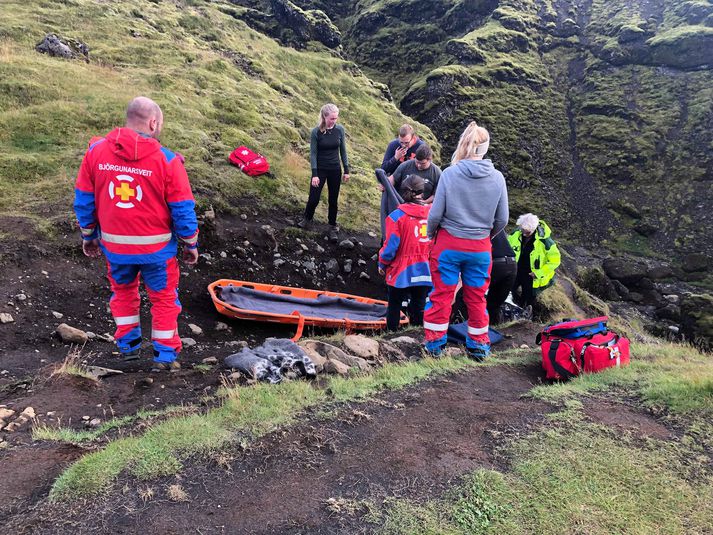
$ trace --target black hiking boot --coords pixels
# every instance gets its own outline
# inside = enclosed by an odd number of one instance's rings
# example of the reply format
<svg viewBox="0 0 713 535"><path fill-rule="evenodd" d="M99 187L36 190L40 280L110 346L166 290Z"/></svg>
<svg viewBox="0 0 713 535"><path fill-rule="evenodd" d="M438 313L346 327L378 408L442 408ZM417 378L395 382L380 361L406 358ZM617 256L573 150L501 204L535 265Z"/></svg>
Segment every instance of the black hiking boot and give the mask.
<svg viewBox="0 0 713 535"><path fill-rule="evenodd" d="M330 242L335 243L339 241L339 227L335 225L330 225L330 229L328 233L328 237Z"/></svg>
<svg viewBox="0 0 713 535"><path fill-rule="evenodd" d="M307 219L303 217L297 224L297 228L298 227L304 230L310 230L312 227L312 220Z"/></svg>
<svg viewBox="0 0 713 535"><path fill-rule="evenodd" d="M125 362L129 362L137 360L140 358L140 349L136 349L126 353L122 353L122 360Z"/></svg>

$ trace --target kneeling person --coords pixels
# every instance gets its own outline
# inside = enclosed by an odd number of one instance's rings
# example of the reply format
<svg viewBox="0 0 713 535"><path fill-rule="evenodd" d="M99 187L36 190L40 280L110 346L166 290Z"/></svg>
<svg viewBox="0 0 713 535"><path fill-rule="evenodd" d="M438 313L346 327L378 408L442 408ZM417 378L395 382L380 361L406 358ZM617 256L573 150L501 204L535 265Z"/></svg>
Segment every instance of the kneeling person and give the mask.
<svg viewBox="0 0 713 535"><path fill-rule="evenodd" d="M403 180L399 191L405 202L389 215L386 220L386 234L385 241L379 253L379 273L386 276L386 282L389 287L387 326L388 330L396 330L399 324L401 305L404 300L409 300L409 317L412 325L422 325L426 298L431 288L431 278L428 258L431 240L426 236L427 220L430 206L423 204L424 179L416 175L410 175Z"/></svg>

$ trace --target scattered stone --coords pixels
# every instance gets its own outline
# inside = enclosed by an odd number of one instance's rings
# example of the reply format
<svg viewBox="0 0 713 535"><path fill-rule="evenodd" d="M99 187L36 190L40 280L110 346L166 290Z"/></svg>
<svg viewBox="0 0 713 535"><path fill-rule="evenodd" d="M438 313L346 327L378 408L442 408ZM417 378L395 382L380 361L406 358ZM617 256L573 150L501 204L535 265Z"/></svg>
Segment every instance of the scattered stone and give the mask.
<svg viewBox="0 0 713 535"><path fill-rule="evenodd" d="M24 294L18 294L13 297L19 301L25 301L27 298L28 297Z"/></svg>
<svg viewBox="0 0 713 535"><path fill-rule="evenodd" d="M102 420L98 418L94 418L90 420L87 425L91 428L96 428L100 426L102 422Z"/></svg>
<svg viewBox="0 0 713 535"><path fill-rule="evenodd" d="M107 377L115 375L119 375L124 373L123 371L97 366L87 366L86 369L88 373L98 379L103 377Z"/></svg>
<svg viewBox="0 0 713 535"><path fill-rule="evenodd" d="M379 354L379 343L375 340L362 335L347 335L344 339L344 344L349 351L360 357L367 359L376 359Z"/></svg>
<svg viewBox="0 0 713 535"><path fill-rule="evenodd" d="M316 266L314 262L310 261L307 261L302 263L302 267L308 271L310 271L312 272L316 270Z"/></svg>
<svg viewBox="0 0 713 535"><path fill-rule="evenodd" d="M300 243L301 250L304 251L308 251L308 247L304 243Z"/></svg>
<svg viewBox="0 0 713 535"><path fill-rule="evenodd" d="M61 313L56 311L51 311L52 315L57 319L61 319L65 316Z"/></svg>
<svg viewBox="0 0 713 535"><path fill-rule="evenodd" d="M15 321L12 315L8 313L0 313L0 323L4 324L11 323Z"/></svg>
<svg viewBox="0 0 713 535"><path fill-rule="evenodd" d="M274 267L278 268L286 263L286 261L280 258L278 258L273 261L273 263Z"/></svg>
<svg viewBox="0 0 713 535"><path fill-rule="evenodd" d="M137 383L140 387L141 386L147 387L153 384L154 380L152 377L146 377L142 379Z"/></svg>
<svg viewBox="0 0 713 535"><path fill-rule="evenodd" d="M351 273L352 271L352 260L350 259L346 259L344 262L343 267L343 271L346 273Z"/></svg>
<svg viewBox="0 0 713 535"><path fill-rule="evenodd" d="M202 363L208 365L217 365L218 363L218 359L215 357L209 357L202 359Z"/></svg>
<svg viewBox="0 0 713 535"><path fill-rule="evenodd" d="M238 347L239 349L246 348L250 345L245 341L236 341L232 340L234 341L227 341L225 345L229 347Z"/></svg>
<svg viewBox="0 0 713 535"><path fill-rule="evenodd" d="M349 249L354 249L355 245L353 242L348 239L344 239L346 240L342 240L339 244L339 248L346 249L351 250Z"/></svg>
<svg viewBox="0 0 713 535"><path fill-rule="evenodd" d="M230 326L223 322L218 321L220 322L216 322L214 329L215 331L219 332L226 331L230 330Z"/></svg>
<svg viewBox="0 0 713 535"><path fill-rule="evenodd" d="M203 334L203 329L197 325L192 323L188 324L188 326L191 333L195 336L199 336Z"/></svg>
<svg viewBox="0 0 713 535"><path fill-rule="evenodd" d="M90 331L86 331L87 338L90 340L96 339L97 337L98 336L94 333Z"/></svg>
<svg viewBox="0 0 713 535"><path fill-rule="evenodd" d="M530 349L529 345L524 343L519 346L520 349Z"/></svg>
<svg viewBox="0 0 713 535"><path fill-rule="evenodd" d="M358 258L357 264L362 267L366 265L367 263L364 259L360 258L359 260Z"/></svg>
<svg viewBox="0 0 713 535"><path fill-rule="evenodd" d="M668 330L675 334L679 334L680 330L678 326L673 325L669 325L671 326L668 326Z"/></svg>
<svg viewBox="0 0 713 535"><path fill-rule="evenodd" d="M82 421L85 421L86 422L90 420L90 416L86 415L82 416Z"/></svg>
<svg viewBox="0 0 713 535"><path fill-rule="evenodd" d="M399 336L401 337L397 337L390 340L391 342L397 344L414 345L418 345L419 343L417 340L411 337L407 336Z"/></svg>
<svg viewBox="0 0 713 535"><path fill-rule="evenodd" d="M668 294L663 296L664 299L670 303L675 304L679 303L680 299L679 295L673 294Z"/></svg>
<svg viewBox="0 0 713 535"><path fill-rule="evenodd" d="M244 221L248 219L248 216L245 214L241 214L240 217L240 219Z"/></svg>
<svg viewBox="0 0 713 535"><path fill-rule="evenodd" d="M188 337L184 337L186 338L181 338L181 341L184 347L192 347L197 345L197 343L195 339Z"/></svg>
<svg viewBox="0 0 713 535"><path fill-rule="evenodd" d="M12 417L15 413L15 411L11 409L4 408L0 408L0 420L7 420Z"/></svg>
<svg viewBox="0 0 713 535"><path fill-rule="evenodd" d="M227 379L233 382L234 383L241 380L243 378L243 374L238 371L234 371L236 372L233 372L227 376Z"/></svg>
<svg viewBox="0 0 713 535"><path fill-rule="evenodd" d="M324 366L324 372L331 374L335 374L345 376L349 374L350 367L345 364L337 360L333 359L328 359Z"/></svg>
<svg viewBox="0 0 713 535"><path fill-rule="evenodd" d="M114 342L114 338L111 334L107 333L105 333L101 335L97 335L96 339L105 342L109 343L113 343Z"/></svg>
<svg viewBox="0 0 713 535"><path fill-rule="evenodd" d="M370 280L370 276L365 272L361 272L359 276L359 278L363 280L368 281Z"/></svg>
<svg viewBox="0 0 713 535"><path fill-rule="evenodd" d="M367 233L369 234L368 235L372 238L376 238L377 236L377 234L375 232L371 231Z"/></svg>
<svg viewBox="0 0 713 535"><path fill-rule="evenodd" d="M223 251L220 252L220 257L224 259L228 257L227 252Z"/></svg>
<svg viewBox="0 0 713 535"><path fill-rule="evenodd" d="M320 254L325 252L325 250L322 246L318 245L316 247L316 251Z"/></svg>
<svg viewBox="0 0 713 535"><path fill-rule="evenodd" d="M212 207L204 211L203 216L203 220L211 222L215 221L216 215L214 210Z"/></svg>
<svg viewBox="0 0 713 535"><path fill-rule="evenodd" d="M62 323L57 327L56 332L64 343L83 345L87 343L89 339L86 333L79 329L70 326L65 323Z"/></svg>
<svg viewBox="0 0 713 535"><path fill-rule="evenodd" d="M326 264L326 270L331 273L336 274L339 272L339 264L337 260L333 258L331 258Z"/></svg>

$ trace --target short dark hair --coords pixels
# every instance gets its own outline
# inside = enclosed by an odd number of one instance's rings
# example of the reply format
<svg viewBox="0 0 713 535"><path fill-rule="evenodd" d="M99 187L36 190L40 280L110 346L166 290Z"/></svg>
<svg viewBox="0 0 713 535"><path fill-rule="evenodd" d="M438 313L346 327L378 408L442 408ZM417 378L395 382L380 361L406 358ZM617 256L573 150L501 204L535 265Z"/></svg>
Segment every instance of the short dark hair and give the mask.
<svg viewBox="0 0 713 535"><path fill-rule="evenodd" d="M414 202L417 196L423 193L425 182L421 176L414 174L409 174L402 182L400 188L400 193L405 202Z"/></svg>
<svg viewBox="0 0 713 535"><path fill-rule="evenodd" d="M415 159L419 160L433 159L433 153L431 148L425 143L421 144L415 153Z"/></svg>

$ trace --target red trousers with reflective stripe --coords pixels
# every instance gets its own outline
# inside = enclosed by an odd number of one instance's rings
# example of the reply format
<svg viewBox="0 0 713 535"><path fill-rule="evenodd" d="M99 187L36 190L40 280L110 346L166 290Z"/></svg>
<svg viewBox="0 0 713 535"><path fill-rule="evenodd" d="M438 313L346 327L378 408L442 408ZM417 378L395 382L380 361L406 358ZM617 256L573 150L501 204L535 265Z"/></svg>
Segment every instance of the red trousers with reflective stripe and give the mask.
<svg viewBox="0 0 713 535"><path fill-rule="evenodd" d="M139 316L140 311L139 278L142 277L151 303L152 327L152 340L155 350L159 352L171 351L178 353L183 346L177 331L177 318L181 311L181 307L177 292L179 277L179 269L177 259L173 257L164 262L154 264L116 265L108 264L108 277L113 294L110 300L111 313L115 320L117 328L114 336L118 341L129 335L140 335Z"/></svg>
<svg viewBox="0 0 713 535"><path fill-rule="evenodd" d="M455 292L460 278L463 285L463 297L468 310L468 339L481 344L489 344L488 329L489 321L487 312L485 295L489 286L492 263L491 250L491 241L489 237L477 240L454 237L444 229L440 229L435 237L429 258L431 274L434 287L430 294L424 315L425 337L427 341L437 340L446 335Z"/></svg>

